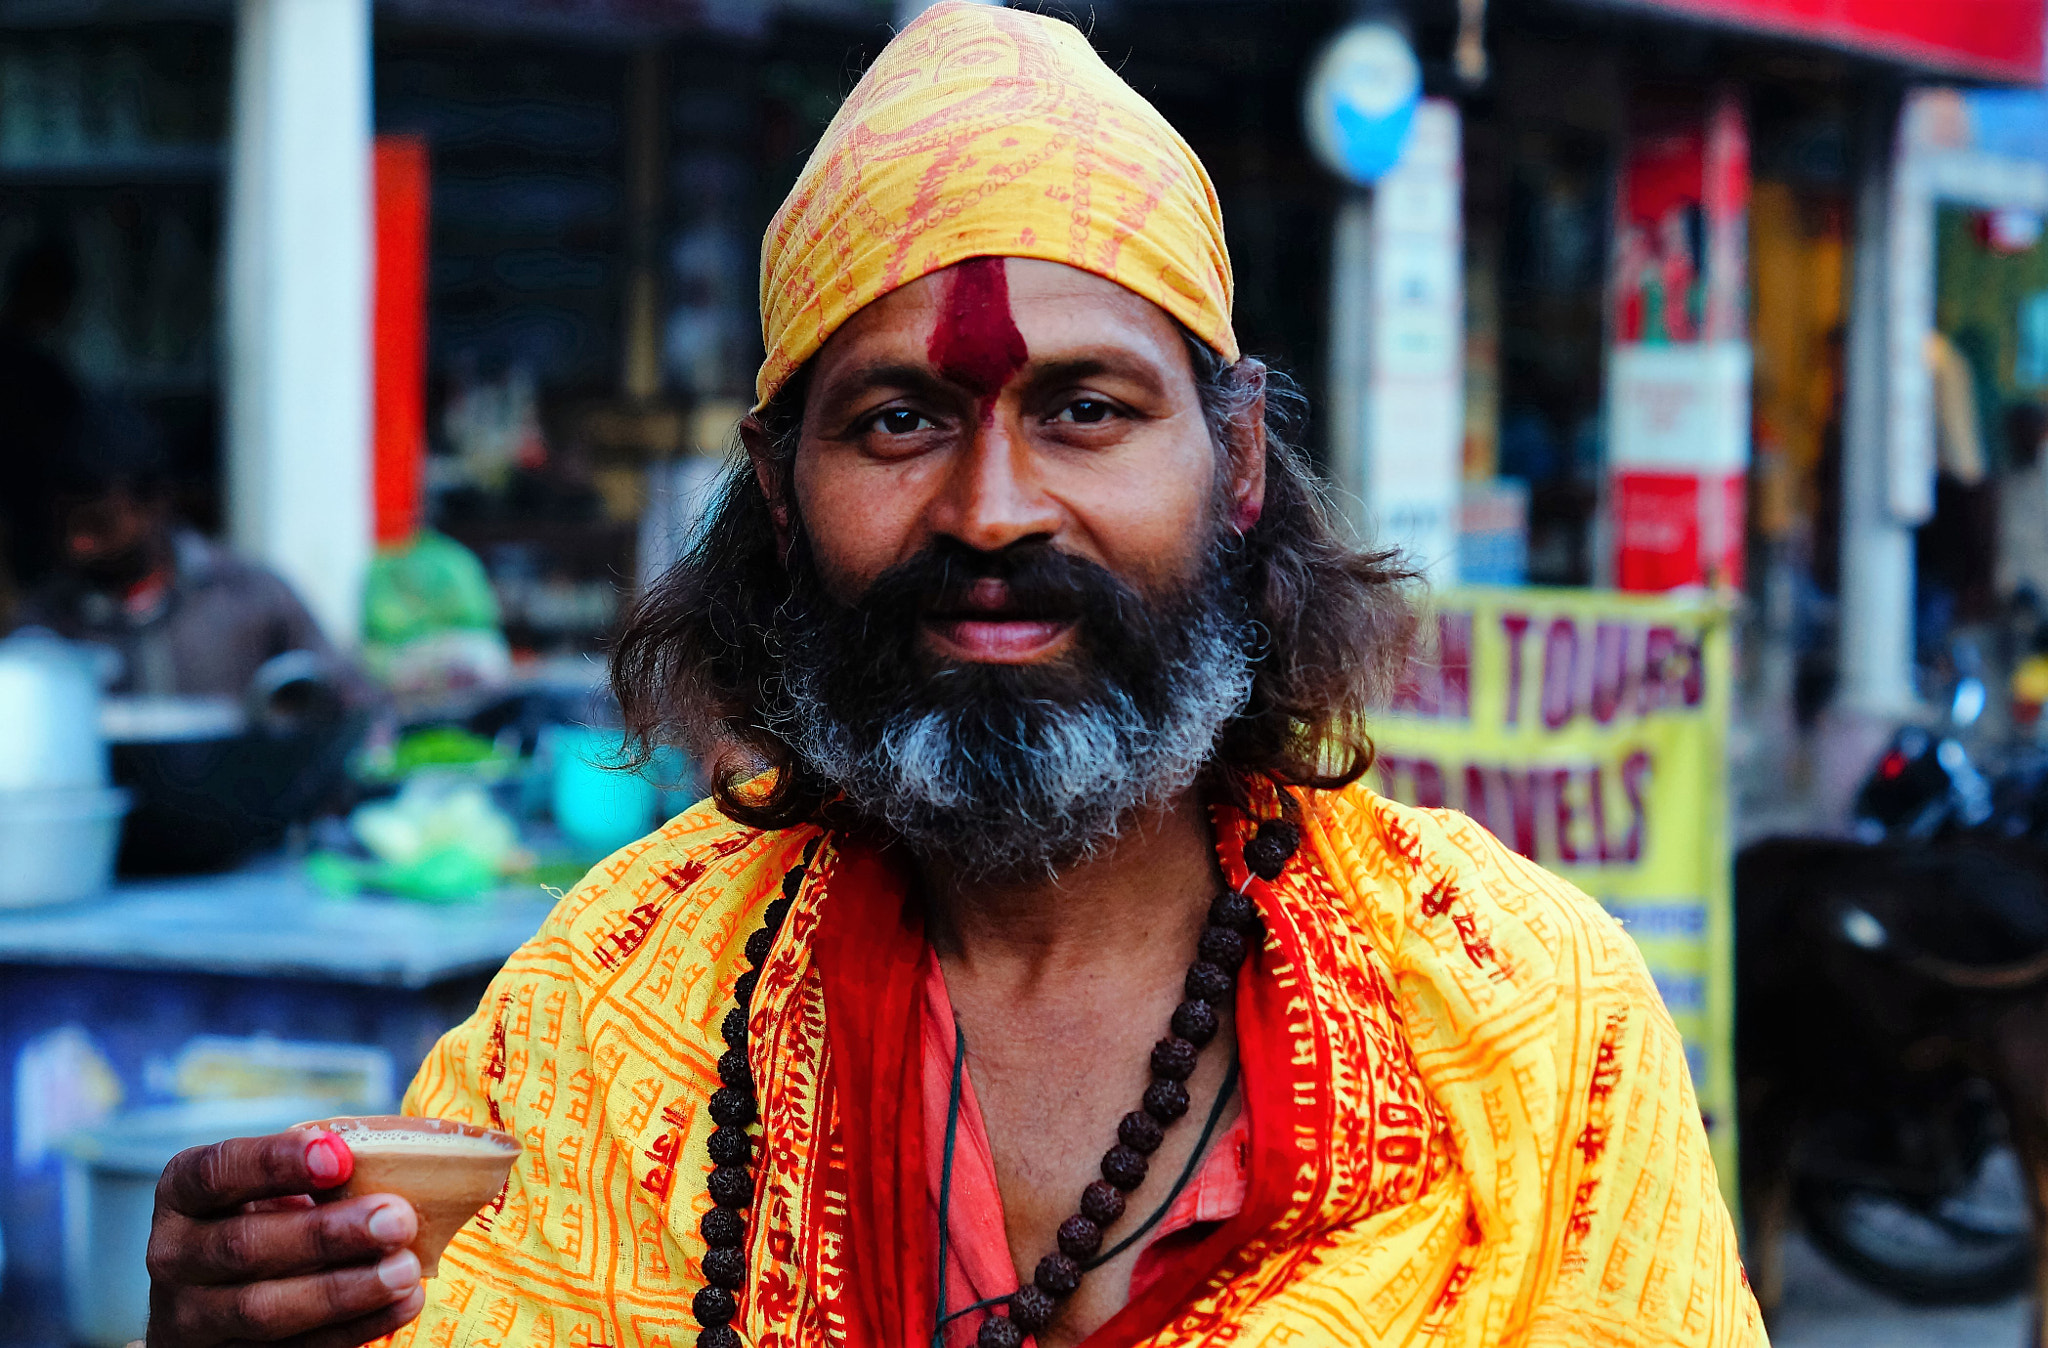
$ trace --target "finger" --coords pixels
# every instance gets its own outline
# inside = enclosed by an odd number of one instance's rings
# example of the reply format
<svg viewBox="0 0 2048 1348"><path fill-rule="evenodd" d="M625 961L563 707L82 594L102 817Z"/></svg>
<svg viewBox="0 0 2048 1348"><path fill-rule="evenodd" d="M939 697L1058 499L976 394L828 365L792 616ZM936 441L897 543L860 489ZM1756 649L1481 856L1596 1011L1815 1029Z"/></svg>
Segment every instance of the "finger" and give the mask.
<svg viewBox="0 0 2048 1348"><path fill-rule="evenodd" d="M253 1283L373 1261L412 1241L418 1230L414 1209L402 1198L383 1193L303 1210L247 1212L215 1221L189 1224L182 1232L166 1231L178 1248L170 1258L157 1260L176 1281L201 1285Z"/></svg>
<svg viewBox="0 0 2048 1348"><path fill-rule="evenodd" d="M420 1289L420 1264L410 1250L399 1250L374 1264L231 1287L194 1287L180 1297L175 1317L186 1341L201 1343L248 1341L267 1343L343 1326L390 1308Z"/></svg>
<svg viewBox="0 0 2048 1348"><path fill-rule="evenodd" d="M311 1332L296 1341L295 1348L356 1348L390 1333L413 1321L424 1308L426 1296L423 1285L418 1285L389 1307L345 1324Z"/></svg>
<svg viewBox="0 0 2048 1348"><path fill-rule="evenodd" d="M300 1194L291 1194L268 1199L260 1200L244 1205L244 1211L260 1212L271 1211L294 1211L310 1209L317 1205L312 1195Z"/></svg>
<svg viewBox="0 0 2048 1348"><path fill-rule="evenodd" d="M344 1183L353 1171L353 1157L339 1137L318 1129L302 1129L263 1137L234 1139L181 1152L167 1166L157 1188L159 1205L195 1218L226 1214L250 1202L329 1189Z"/></svg>

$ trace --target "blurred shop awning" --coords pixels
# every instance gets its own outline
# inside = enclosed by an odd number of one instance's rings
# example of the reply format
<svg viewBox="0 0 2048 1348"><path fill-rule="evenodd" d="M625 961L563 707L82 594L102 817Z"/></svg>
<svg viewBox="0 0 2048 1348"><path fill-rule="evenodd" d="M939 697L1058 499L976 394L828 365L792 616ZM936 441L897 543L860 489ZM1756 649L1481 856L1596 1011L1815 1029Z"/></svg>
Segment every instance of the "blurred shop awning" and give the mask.
<svg viewBox="0 0 2048 1348"><path fill-rule="evenodd" d="M1666 15L1706 25L1826 46L1903 67L1915 73L1964 80L2040 84L2043 77L2044 0L1582 0L1587 4Z"/></svg>

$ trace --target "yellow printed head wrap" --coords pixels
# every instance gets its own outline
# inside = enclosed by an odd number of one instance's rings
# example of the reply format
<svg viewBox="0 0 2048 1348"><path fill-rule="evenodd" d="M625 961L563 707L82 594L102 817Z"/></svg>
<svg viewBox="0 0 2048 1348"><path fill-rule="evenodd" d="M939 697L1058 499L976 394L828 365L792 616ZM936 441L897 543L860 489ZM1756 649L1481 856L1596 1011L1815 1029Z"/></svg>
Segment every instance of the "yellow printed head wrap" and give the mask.
<svg viewBox="0 0 2048 1348"><path fill-rule="evenodd" d="M1025 257L1064 263L1103 276L1155 303L1229 360L1239 355L1231 324L1232 278L1215 191L1200 161L1164 118L1105 65L1079 31L1064 22L998 7L948 0L925 11L885 48L841 107L770 227L761 256L761 301L766 358L757 377L757 396L763 404L855 312L886 293L937 270L977 256Z"/></svg>

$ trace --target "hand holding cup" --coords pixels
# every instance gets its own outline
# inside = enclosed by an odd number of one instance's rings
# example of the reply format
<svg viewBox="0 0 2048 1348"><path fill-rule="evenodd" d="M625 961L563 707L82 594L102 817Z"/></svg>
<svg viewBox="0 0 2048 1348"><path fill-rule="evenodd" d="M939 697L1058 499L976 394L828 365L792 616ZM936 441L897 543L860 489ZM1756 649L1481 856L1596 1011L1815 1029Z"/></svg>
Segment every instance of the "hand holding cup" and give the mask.
<svg viewBox="0 0 2048 1348"><path fill-rule="evenodd" d="M172 1159L159 1182L147 1258L151 1276L149 1348L206 1348L237 1341L289 1341L307 1348L356 1348L413 1320L425 1304L420 1258L410 1248L421 1228L411 1204L390 1192L316 1202L349 1184L356 1160L342 1140L319 1128L301 1128L264 1137L236 1139L187 1150Z"/></svg>
<svg viewBox="0 0 2048 1348"><path fill-rule="evenodd" d="M391 1115L332 1118L303 1126L323 1129L345 1143L354 1158L351 1176L331 1194L336 1202L377 1194L402 1195L417 1216L417 1233L407 1247L418 1257L422 1279L437 1275L440 1256L453 1235L503 1189L512 1165L520 1153L520 1144L507 1133L450 1120Z"/></svg>

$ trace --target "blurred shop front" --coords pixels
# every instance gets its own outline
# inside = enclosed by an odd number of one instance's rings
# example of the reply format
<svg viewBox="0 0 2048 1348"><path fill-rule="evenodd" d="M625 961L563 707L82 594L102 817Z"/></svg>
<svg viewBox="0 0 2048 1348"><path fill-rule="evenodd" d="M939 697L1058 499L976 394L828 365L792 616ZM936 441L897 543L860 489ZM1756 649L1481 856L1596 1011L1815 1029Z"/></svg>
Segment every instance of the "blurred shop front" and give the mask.
<svg viewBox="0 0 2048 1348"><path fill-rule="evenodd" d="M1529 484L1529 580L1653 591L1691 583L1759 588L1782 562L1833 587L1839 541L1838 467L1852 256L1860 240L1855 191L1888 177L1902 92L1914 80L2039 81L2041 6L2028 3L1969 6L1967 17L1920 5L1797 6L1773 3L1536 3L1492 7L1487 82L1463 96L1466 210L1468 476L1514 478Z"/></svg>
<svg viewBox="0 0 2048 1348"><path fill-rule="evenodd" d="M1828 703L1878 720L1909 713L1922 695L1916 658L1916 542L1935 513L1937 427L1926 339L1934 323L1935 219L1910 154L1909 93L1933 85L2038 85L2042 76L2042 6L2035 0L1943 7L1875 0L1818 7L1770 0L1497 0L1490 5L1413 0L1339 15L1305 85L1310 136L1335 181L1320 449L1361 529L1408 550L1436 582L1744 592L1753 600L1741 661L1760 698L1811 715ZM1375 139L1406 138L1403 153L1368 168Z"/></svg>
<svg viewBox="0 0 2048 1348"><path fill-rule="evenodd" d="M2040 713L2048 693L2048 498L2043 489L2042 448L2048 425L2048 251L2041 223L2048 210L2048 97L2036 90L1923 89L1911 96L1903 116L1895 213L1915 224L1905 240L1933 272L1914 288L1895 292L1897 342L1922 342L1930 357L1915 370L1901 420L1927 450L1920 462L1936 484L1915 540L1915 647L1920 667L1951 676L1980 673L2011 696L1989 698L1987 728L2021 742L2040 733Z"/></svg>
<svg viewBox="0 0 2048 1348"><path fill-rule="evenodd" d="M1947 464L1960 423L1999 438L2016 396L1964 418L1946 414L1974 340L2020 341L2023 294L1992 325L1958 335L1957 243L2030 220L2038 169L2000 169L1962 135L2000 95L1936 91L2041 83L2043 8L2032 0L1964 6L1498 0L1492 5L1368 7L1349 31L1389 26L1413 49L1412 132L1401 159L1342 190L1332 248L1327 463L1364 529L1410 550L1438 584L1583 587L1613 595L1721 596L1710 606L1736 624L1725 726L1734 778L1695 784L1698 798L1737 802L1700 881L1719 885L1729 842L1754 826L1845 828L1849 797L1901 720L1920 717L1975 654L1939 636L1982 590L1992 528L1984 492L1958 491ZM1529 639L1563 706L1599 706L1605 677L1631 688L1647 657L1624 638L1643 610L1572 608L1578 622L1616 638L1606 658L1559 626L1556 650ZM1444 800L1505 827L1458 765L1443 761ZM1470 658L1462 595L1445 606L1444 663ZM2001 284L2016 285L2027 264L2008 237ZM1403 796L1433 796L1425 777L1386 785ZM1360 105L1399 103L1364 79ZM1408 711L1443 716L1425 694ZM1539 762L1562 747L1521 746Z"/></svg>
<svg viewBox="0 0 2048 1348"><path fill-rule="evenodd" d="M2040 82L2043 10L2038 1L1975 4L1497 0L1490 5L1367 8L1321 61L1305 99L1332 171L1348 180L1332 245L1329 466L1365 529L1408 550L1436 582L1432 650L1375 726L1377 786L1407 803L1460 808L1521 853L1561 870L1627 924L1681 1033L1722 1182L1735 1183L1737 1113L1734 853L1751 779L1769 777L1773 803L1818 781L1856 782L1916 698L1914 533L1934 512L1936 457L1926 350L1935 262L1930 195L1910 148L1923 115L1908 93L1926 81ZM1792 784L1793 708L1801 695L1879 725L1877 745L1829 734L1841 757ZM1374 158L1375 128L1406 136L1399 157ZM1790 832L1809 822L1778 807L1768 825ZM1327 86L1343 89L1336 116L1324 115Z"/></svg>

